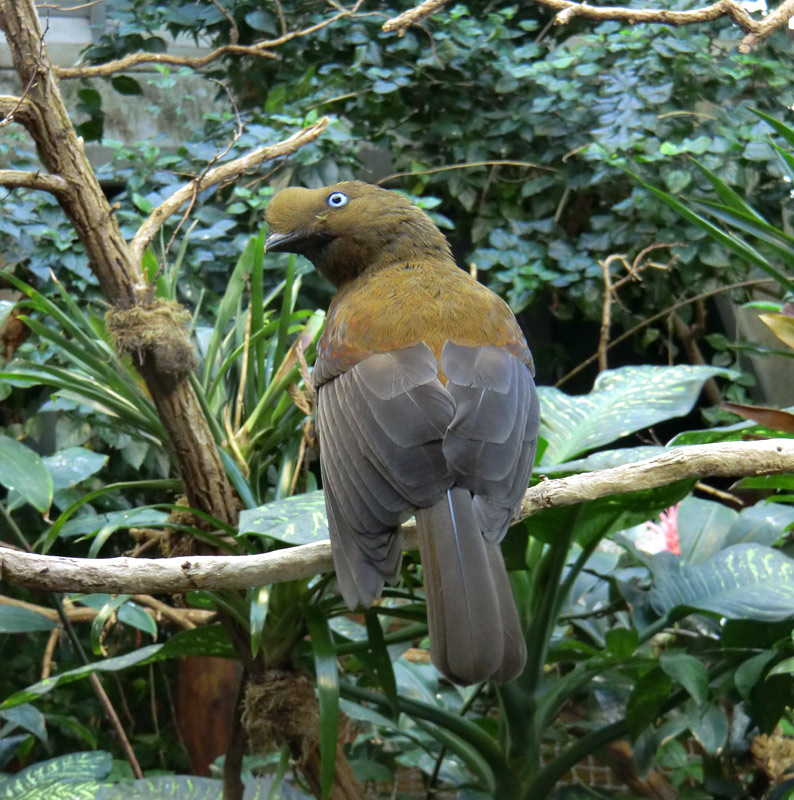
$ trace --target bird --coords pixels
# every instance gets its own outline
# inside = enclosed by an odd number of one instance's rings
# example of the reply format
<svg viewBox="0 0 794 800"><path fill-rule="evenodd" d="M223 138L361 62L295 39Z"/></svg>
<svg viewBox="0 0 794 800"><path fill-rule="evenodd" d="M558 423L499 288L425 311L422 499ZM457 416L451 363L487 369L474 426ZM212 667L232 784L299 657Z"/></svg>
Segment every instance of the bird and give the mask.
<svg viewBox="0 0 794 800"><path fill-rule="evenodd" d="M320 446L320 466L336 577L341 596L349 608L369 607L400 574L403 546L400 524L415 516L427 610L431 660L438 670L456 684L467 685L486 680L509 681L520 675L526 663L526 645L500 546L530 478L536 450L540 415L532 357L516 318L506 303L456 264L449 243L430 217L402 194L357 180L320 188L287 187L274 194L266 209L266 252L289 252L304 256L337 289L329 307L312 374L316 397L316 425Z"/></svg>

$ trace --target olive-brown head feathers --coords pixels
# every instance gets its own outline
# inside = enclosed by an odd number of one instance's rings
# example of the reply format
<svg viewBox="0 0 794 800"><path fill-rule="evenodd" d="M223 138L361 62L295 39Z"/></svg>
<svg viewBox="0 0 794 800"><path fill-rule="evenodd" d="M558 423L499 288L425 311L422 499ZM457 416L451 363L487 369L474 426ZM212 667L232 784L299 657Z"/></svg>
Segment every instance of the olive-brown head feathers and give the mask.
<svg viewBox="0 0 794 800"><path fill-rule="evenodd" d="M323 276L338 286L369 270L376 270L396 263L430 259L451 260L449 247L445 238L428 216L400 194L358 181L351 181L317 189L287 188L278 193L267 207L266 218L270 231L266 244L266 250L298 253L310 259Z"/></svg>

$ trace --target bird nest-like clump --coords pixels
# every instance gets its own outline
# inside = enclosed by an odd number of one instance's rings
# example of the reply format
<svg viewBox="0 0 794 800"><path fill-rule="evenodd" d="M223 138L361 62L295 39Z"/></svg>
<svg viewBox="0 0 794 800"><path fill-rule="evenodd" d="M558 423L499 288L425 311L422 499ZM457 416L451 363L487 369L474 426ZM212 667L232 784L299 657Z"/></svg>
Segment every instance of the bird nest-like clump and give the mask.
<svg viewBox="0 0 794 800"><path fill-rule="evenodd" d="M267 670L261 678L247 683L243 702L242 722L247 734L251 752L272 752L287 744L294 759L299 763L305 763L318 745L319 716L313 683L303 674L278 670Z"/></svg>
<svg viewBox="0 0 794 800"><path fill-rule="evenodd" d="M177 377L186 375L196 368L196 359L193 349L186 335L185 330L191 319L190 313L176 302L162 299L156 299L146 305L137 305L127 309L110 309L105 318L108 330L119 353L123 355L129 355L140 364L150 357L154 369L159 373Z"/></svg>

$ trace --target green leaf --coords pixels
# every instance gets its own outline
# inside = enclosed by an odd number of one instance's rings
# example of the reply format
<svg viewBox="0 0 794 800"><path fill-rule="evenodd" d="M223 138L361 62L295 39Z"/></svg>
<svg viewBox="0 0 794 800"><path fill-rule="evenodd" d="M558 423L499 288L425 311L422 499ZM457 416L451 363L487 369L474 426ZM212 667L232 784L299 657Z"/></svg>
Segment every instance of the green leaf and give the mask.
<svg viewBox="0 0 794 800"><path fill-rule="evenodd" d="M772 502L761 502L748 508L742 509L733 523L725 539L725 546L742 543L756 543L771 546L781 538L786 530L794 524L794 509L790 506ZM785 488L794 489L794 484ZM794 483L794 476L788 476ZM774 477L787 477L785 476L770 476Z"/></svg>
<svg viewBox="0 0 794 800"><path fill-rule="evenodd" d="M31 701L51 691L58 686L84 678L95 672L116 672L136 666L140 666L159 661L186 656L210 656L236 658L236 651L225 629L220 625L211 625L179 632L164 644L157 644L144 647L123 655L91 663L43 680L13 694L0 704L0 711Z"/></svg>
<svg viewBox="0 0 794 800"><path fill-rule="evenodd" d="M112 757L108 752L95 751L69 754L33 764L0 783L0 798L6 800L51 800L94 800L98 784L94 782L89 793L86 784L104 779L112 768Z"/></svg>
<svg viewBox="0 0 794 800"><path fill-rule="evenodd" d="M639 634L634 628L614 628L606 632L605 639L607 650L620 661L625 661L633 655L639 643Z"/></svg>
<svg viewBox="0 0 794 800"><path fill-rule="evenodd" d="M9 605L0 605L0 633L18 633L38 631L49 631L56 627L55 623L47 617L31 609Z"/></svg>
<svg viewBox="0 0 794 800"><path fill-rule="evenodd" d="M723 548L730 529L738 517L738 513L720 503L695 497L687 497L681 503L677 514L680 555L687 562L693 564L703 564Z"/></svg>
<svg viewBox="0 0 794 800"><path fill-rule="evenodd" d="M371 655L374 662L375 673L378 677L378 684L383 690L391 706L395 720L398 714L397 693L397 686L391 658L386 644L383 630L378 613L370 608L365 615L366 625Z"/></svg>
<svg viewBox="0 0 794 800"><path fill-rule="evenodd" d="M28 502L44 514L49 509L52 502L53 490L53 482L51 476L38 454L23 444L4 435L0 435L0 485L15 490Z"/></svg>
<svg viewBox="0 0 794 800"><path fill-rule="evenodd" d="M191 800L223 800L223 785L222 780L188 775L160 775L137 780L121 782L115 785L101 787L90 800ZM311 796L304 793L283 781L277 785L271 776L244 780L244 800L313 800Z"/></svg>
<svg viewBox="0 0 794 800"><path fill-rule="evenodd" d="M142 90L137 80L125 75L118 75L111 78L111 84L116 91L123 95L142 95Z"/></svg>
<svg viewBox="0 0 794 800"><path fill-rule="evenodd" d="M324 495L322 491L315 491L279 500L253 509L245 509L240 513L239 526L240 533L266 536L291 545L305 544L327 539L329 535L328 531Z"/></svg>
<svg viewBox="0 0 794 800"><path fill-rule="evenodd" d="M772 116L764 113L756 109L750 108L751 112L768 123L790 146L794 147L794 129Z"/></svg>
<svg viewBox="0 0 794 800"><path fill-rule="evenodd" d="M734 673L734 683L739 694L744 700L749 700L752 691L761 681L769 664L776 657L775 650L766 650L751 657L738 666ZM775 669L779 668L785 661L775 666Z"/></svg>
<svg viewBox="0 0 794 800"><path fill-rule="evenodd" d="M702 662L694 656L683 651L664 651L659 658L659 664L662 670L687 691L699 706L703 706L708 698L708 674Z"/></svg>
<svg viewBox="0 0 794 800"><path fill-rule="evenodd" d="M330 796L333 786L335 773L339 715L339 698L340 688L336 654L327 620L318 606L306 605L303 609L310 635L314 658L320 714L321 784L323 800L327 800Z"/></svg>
<svg viewBox="0 0 794 800"><path fill-rule="evenodd" d="M43 714L34 706L30 704L25 704L3 711L0 716L10 723L31 733L42 741L47 741L47 735L45 719Z"/></svg>
<svg viewBox="0 0 794 800"><path fill-rule="evenodd" d="M42 459L52 478L55 491L75 485L100 471L106 464L109 456L81 447L72 447L58 452L51 456L46 456Z"/></svg>
<svg viewBox="0 0 794 800"><path fill-rule="evenodd" d="M719 706L710 705L705 708L700 708L694 703L685 715L690 730L705 752L712 756L720 755L727 741L730 725L725 710Z"/></svg>
<svg viewBox="0 0 794 800"><path fill-rule="evenodd" d="M702 366L679 366L673 367L635 366L600 372L591 393L581 396L571 396L554 387L539 387L542 421L540 435L549 442L542 459L544 464L558 464L569 460L582 453L610 443L620 438L668 419L688 414L698 398L704 382L716 376L735 377L736 372L719 368Z"/></svg>
<svg viewBox="0 0 794 800"><path fill-rule="evenodd" d="M794 561L773 548L755 544L738 544L726 548L702 565L690 565L670 553L656 553L651 560L651 569L654 575L654 582L650 595L651 602L658 613L665 614L681 607L712 613L732 619L744 618L765 621L774 621L790 618L794 612Z"/></svg>
<svg viewBox="0 0 794 800"><path fill-rule="evenodd" d="M663 706L668 699L672 688L672 679L658 667L652 669L637 680L627 702L626 713L626 718L631 734L635 738L645 729L654 722L661 713Z"/></svg>

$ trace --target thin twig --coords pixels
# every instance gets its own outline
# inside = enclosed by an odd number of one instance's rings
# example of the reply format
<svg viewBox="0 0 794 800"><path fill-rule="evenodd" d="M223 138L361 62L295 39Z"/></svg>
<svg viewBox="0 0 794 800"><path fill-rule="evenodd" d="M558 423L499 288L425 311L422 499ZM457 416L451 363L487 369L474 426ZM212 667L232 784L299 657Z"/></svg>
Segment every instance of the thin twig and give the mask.
<svg viewBox="0 0 794 800"><path fill-rule="evenodd" d="M394 173L382 178L376 182L380 185L401 177L423 175L428 175L451 170L474 168L474 167L511 166L540 169L551 172L557 171L553 168L532 162L528 162L512 160L486 160L482 161L467 162L459 164L453 164L421 170L416 170Z"/></svg>
<svg viewBox="0 0 794 800"><path fill-rule="evenodd" d="M61 628L57 626L52 629L48 639L43 656L42 663L41 680L47 679L50 675L52 670L54 650L60 638Z"/></svg>
<svg viewBox="0 0 794 800"><path fill-rule="evenodd" d="M737 289L771 283L775 283L774 279L766 278L740 282L716 288L678 302L667 308L645 319L611 341L607 349L611 349L623 341L629 338L648 325L674 312L680 308L718 294ZM599 358L597 351L560 378L553 386L558 387L562 385Z"/></svg>
<svg viewBox="0 0 794 800"><path fill-rule="evenodd" d="M224 185L238 178L240 175L266 161L292 154L301 147L317 139L328 125L329 121L327 117L323 117L315 124L298 132L278 143L261 147L239 158L221 165L185 184L178 189L156 208L151 213L140 227L130 244L130 249L136 262L140 263L144 252L160 228L183 204L188 202L199 192L211 187Z"/></svg>
<svg viewBox="0 0 794 800"><path fill-rule="evenodd" d="M107 76L126 71L144 64L158 64L189 67L193 69L200 69L223 57L230 55L275 58L276 54L270 51L294 39L310 35L342 19L355 16L362 0L358 0L351 9L344 9L327 19L306 28L287 33L275 39L265 40L249 45L225 45L201 57L185 57L163 54L141 52L128 55L120 59L96 65L73 67L54 67L55 75L61 79L85 78Z"/></svg>

